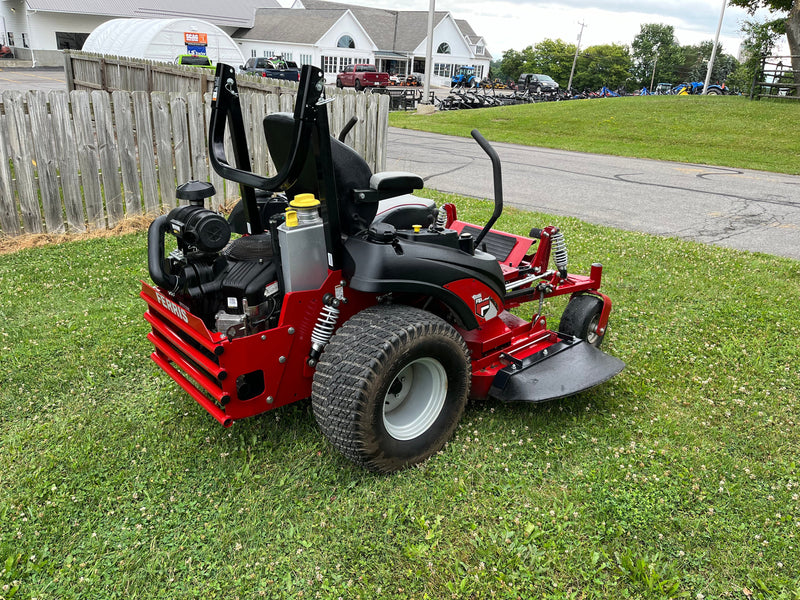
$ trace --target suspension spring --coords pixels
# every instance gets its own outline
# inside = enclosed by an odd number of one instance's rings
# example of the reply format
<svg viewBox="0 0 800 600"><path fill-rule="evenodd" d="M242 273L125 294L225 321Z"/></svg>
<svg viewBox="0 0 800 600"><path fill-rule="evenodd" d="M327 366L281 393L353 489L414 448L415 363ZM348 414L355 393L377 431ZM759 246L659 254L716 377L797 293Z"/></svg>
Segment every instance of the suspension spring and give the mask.
<svg viewBox="0 0 800 600"><path fill-rule="evenodd" d="M309 363L311 366L315 365L324 348L330 340L335 330L340 313L339 306L341 301L330 294L326 294L323 300L324 305L321 310L318 318L311 335L312 346Z"/></svg>
<svg viewBox="0 0 800 600"><path fill-rule="evenodd" d="M554 261L561 277L565 279L567 275L568 257L568 253L566 243L562 232L559 230L551 235L552 245L554 253Z"/></svg>
<svg viewBox="0 0 800 600"><path fill-rule="evenodd" d="M442 207L438 208L437 220L436 224L438 228L445 228L447 221L447 213Z"/></svg>

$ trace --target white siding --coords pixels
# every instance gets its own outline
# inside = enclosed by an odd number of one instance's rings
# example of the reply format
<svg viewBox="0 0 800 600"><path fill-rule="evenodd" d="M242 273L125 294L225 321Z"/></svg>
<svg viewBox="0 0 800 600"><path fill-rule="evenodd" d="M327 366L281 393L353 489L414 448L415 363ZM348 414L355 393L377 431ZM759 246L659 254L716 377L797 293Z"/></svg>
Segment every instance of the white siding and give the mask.
<svg viewBox="0 0 800 600"><path fill-rule="evenodd" d="M98 26L107 21L106 17L87 15L78 15L58 13L46 13L41 12L29 14L30 36L31 46L37 50L57 50L56 37L55 32L85 33L89 34Z"/></svg>

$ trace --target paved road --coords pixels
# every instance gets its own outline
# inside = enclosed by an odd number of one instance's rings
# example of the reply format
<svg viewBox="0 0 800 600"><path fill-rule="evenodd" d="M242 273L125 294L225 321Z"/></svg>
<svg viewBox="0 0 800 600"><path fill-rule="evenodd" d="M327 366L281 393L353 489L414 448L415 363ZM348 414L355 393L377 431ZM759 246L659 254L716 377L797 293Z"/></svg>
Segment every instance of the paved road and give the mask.
<svg viewBox="0 0 800 600"><path fill-rule="evenodd" d="M682 238L706 243L800 259L800 177L749 170L588 154L498 143L494 145L502 161L505 204L525 209L573 216L589 222L629 230ZM386 170L412 171L423 177L427 186L442 191L477 197L493 198L492 175L489 159L472 139L390 128Z"/></svg>
<svg viewBox="0 0 800 600"><path fill-rule="evenodd" d="M0 92L7 90L18 90L22 91L33 90L40 90L45 91L54 90L61 90L66 91L66 85L64 69L52 68L39 68L35 69L21 68L3 68L1 61L0 64Z"/></svg>

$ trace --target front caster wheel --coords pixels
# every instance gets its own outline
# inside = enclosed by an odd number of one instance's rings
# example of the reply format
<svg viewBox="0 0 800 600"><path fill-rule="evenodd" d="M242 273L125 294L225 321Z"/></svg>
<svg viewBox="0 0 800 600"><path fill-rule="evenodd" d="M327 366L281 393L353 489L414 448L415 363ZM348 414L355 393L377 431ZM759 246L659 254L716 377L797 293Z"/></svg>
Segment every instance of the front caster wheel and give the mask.
<svg viewBox="0 0 800 600"><path fill-rule="evenodd" d="M353 316L337 331L323 353L317 366L312 388L312 404L315 417L324 435L347 458L372 471L390 473L422 462L443 447L455 430L466 405L471 377L469 355L464 341L454 328L438 317L422 310L405 306L393 305L372 307Z"/></svg>
<svg viewBox="0 0 800 600"><path fill-rule="evenodd" d="M599 330L600 317L603 307L603 300L593 295L577 295L570 300L562 315L559 327L560 332L583 339L593 346L599 348L606 333Z"/></svg>

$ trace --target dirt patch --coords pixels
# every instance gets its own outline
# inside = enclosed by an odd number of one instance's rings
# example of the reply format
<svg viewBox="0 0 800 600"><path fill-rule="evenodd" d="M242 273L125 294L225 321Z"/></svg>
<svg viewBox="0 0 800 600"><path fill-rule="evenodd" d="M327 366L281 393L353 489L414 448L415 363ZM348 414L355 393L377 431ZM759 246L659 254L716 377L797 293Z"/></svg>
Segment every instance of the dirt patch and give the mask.
<svg viewBox="0 0 800 600"><path fill-rule="evenodd" d="M8 236L0 233L0 254L7 254L26 249L59 244L67 242L90 239L115 237L125 234L138 232L146 230L154 218L152 214L134 217L126 218L113 228L92 230L85 233L57 234L25 234L18 236Z"/></svg>

